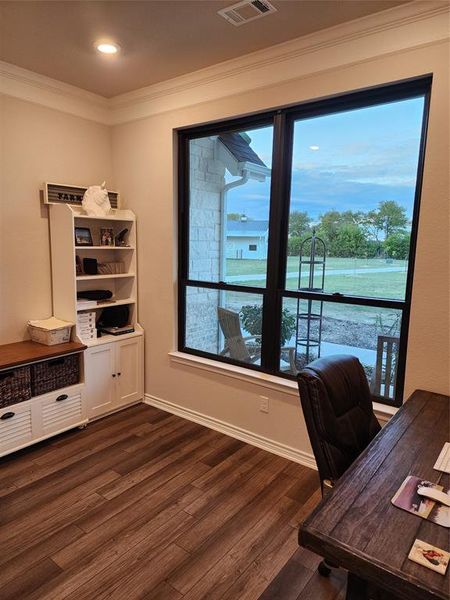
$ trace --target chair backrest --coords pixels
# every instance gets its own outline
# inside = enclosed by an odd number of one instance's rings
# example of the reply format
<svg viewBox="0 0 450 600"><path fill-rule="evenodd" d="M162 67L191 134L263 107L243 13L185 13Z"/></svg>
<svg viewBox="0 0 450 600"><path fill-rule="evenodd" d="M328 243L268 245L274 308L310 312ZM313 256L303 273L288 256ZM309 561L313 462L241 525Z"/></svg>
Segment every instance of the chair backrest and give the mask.
<svg viewBox="0 0 450 600"><path fill-rule="evenodd" d="M381 428L374 414L368 383L364 370L357 358L349 355L336 355L315 360L298 374L298 383L301 402L309 436L317 464L321 481L327 480L336 481L369 444Z"/></svg>
<svg viewBox="0 0 450 600"><path fill-rule="evenodd" d="M225 338L225 349L233 359L245 362L251 362L251 356L249 350L246 345L242 333L239 314L235 312L221 307L217 307L219 324Z"/></svg>

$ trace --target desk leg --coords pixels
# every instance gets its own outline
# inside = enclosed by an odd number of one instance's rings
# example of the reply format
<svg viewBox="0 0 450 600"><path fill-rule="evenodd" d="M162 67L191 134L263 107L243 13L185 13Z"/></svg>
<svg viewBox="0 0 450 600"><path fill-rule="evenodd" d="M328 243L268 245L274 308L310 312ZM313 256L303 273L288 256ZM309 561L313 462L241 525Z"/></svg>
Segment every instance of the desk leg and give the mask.
<svg viewBox="0 0 450 600"><path fill-rule="evenodd" d="M347 585L346 600L369 600L369 592L368 583L364 580L353 574L349 572L347 580Z"/></svg>
<svg viewBox="0 0 450 600"><path fill-rule="evenodd" d="M349 572L348 574L347 585L346 600L400 600L398 597L388 592L386 592L370 584L363 579Z"/></svg>

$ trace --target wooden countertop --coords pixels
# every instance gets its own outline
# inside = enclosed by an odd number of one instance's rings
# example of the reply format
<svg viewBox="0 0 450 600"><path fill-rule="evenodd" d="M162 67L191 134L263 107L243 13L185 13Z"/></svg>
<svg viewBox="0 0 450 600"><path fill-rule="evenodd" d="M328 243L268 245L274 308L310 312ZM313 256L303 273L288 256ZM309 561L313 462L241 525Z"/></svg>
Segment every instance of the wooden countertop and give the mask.
<svg viewBox="0 0 450 600"><path fill-rule="evenodd" d="M31 341L24 341L4 345L0 345L0 370L14 367L29 363L48 359L76 352L80 352L86 349L86 345L76 342L71 342L50 346Z"/></svg>

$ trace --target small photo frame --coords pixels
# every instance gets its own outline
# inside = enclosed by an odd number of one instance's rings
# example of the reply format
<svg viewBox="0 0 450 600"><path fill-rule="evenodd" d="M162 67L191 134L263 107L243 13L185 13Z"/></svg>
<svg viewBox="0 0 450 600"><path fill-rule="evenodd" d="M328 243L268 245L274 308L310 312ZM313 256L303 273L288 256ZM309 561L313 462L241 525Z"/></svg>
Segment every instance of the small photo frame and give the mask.
<svg viewBox="0 0 450 600"><path fill-rule="evenodd" d="M112 228L100 228L100 245L103 246L114 246L114 233Z"/></svg>
<svg viewBox="0 0 450 600"><path fill-rule="evenodd" d="M93 246L93 242L90 230L89 228L75 227L75 246Z"/></svg>
<svg viewBox="0 0 450 600"><path fill-rule="evenodd" d="M441 575L445 575L449 563L450 555L449 553L430 544L418 539L417 538L414 542L412 547L408 556L409 559L417 563L441 574Z"/></svg>

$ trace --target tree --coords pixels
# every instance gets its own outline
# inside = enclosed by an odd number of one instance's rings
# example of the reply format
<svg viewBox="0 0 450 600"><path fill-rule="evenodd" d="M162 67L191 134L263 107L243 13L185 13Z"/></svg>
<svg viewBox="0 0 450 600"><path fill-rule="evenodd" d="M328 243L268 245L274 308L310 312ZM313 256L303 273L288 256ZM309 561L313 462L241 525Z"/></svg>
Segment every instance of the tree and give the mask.
<svg viewBox="0 0 450 600"><path fill-rule="evenodd" d="M292 236L288 238L288 256L299 256L301 243L302 241L302 237L298 236Z"/></svg>
<svg viewBox="0 0 450 600"><path fill-rule="evenodd" d="M288 250L287 252L289 256L300 256L300 251L301 245L307 238L311 236L311 232L307 232L301 236L292 236L288 238Z"/></svg>
<svg viewBox="0 0 450 600"><path fill-rule="evenodd" d="M342 223L341 218L341 212L334 210L330 210L320 216L319 226L317 232L318 236L324 238L324 240L327 245L331 245L333 241L336 237L338 233L340 227Z"/></svg>
<svg viewBox="0 0 450 600"><path fill-rule="evenodd" d="M228 213L227 216L227 220L230 221L240 221L241 217L241 214L239 213Z"/></svg>
<svg viewBox="0 0 450 600"><path fill-rule="evenodd" d="M334 257L358 258L365 257L366 253L366 237L363 231L356 224L344 224L340 228L331 245L330 252Z"/></svg>
<svg viewBox="0 0 450 600"><path fill-rule="evenodd" d="M360 226L362 223L364 218L364 214L360 212L354 212L350 210L342 212L335 210L331 210L321 215L317 232L317 235L323 239L329 251L331 249L335 240L344 225L349 225Z"/></svg>
<svg viewBox="0 0 450 600"><path fill-rule="evenodd" d="M361 225L363 222L365 217L364 212L347 210L341 213L340 222L343 224L350 224Z"/></svg>
<svg viewBox="0 0 450 600"><path fill-rule="evenodd" d="M370 232L377 241L379 238L379 234L383 232L385 240L392 234L401 230L407 225L408 221L406 214L406 209L398 203L394 201L382 201L379 204L377 209L369 212L364 220L364 224L369 232Z"/></svg>
<svg viewBox="0 0 450 600"><path fill-rule="evenodd" d="M307 212L303 211L295 211L290 214L289 221L289 237L294 236L300 237L309 232L310 228L310 224L311 220Z"/></svg>
<svg viewBox="0 0 450 600"><path fill-rule="evenodd" d="M383 245L387 256L391 258L401 260L405 260L408 258L410 245L410 234L405 232L397 232L390 235L385 241Z"/></svg>
<svg viewBox="0 0 450 600"><path fill-rule="evenodd" d="M383 225L384 234L386 239L393 233L398 231L406 226L408 221L406 214L406 209L394 201L384 201L379 203L378 218Z"/></svg>

